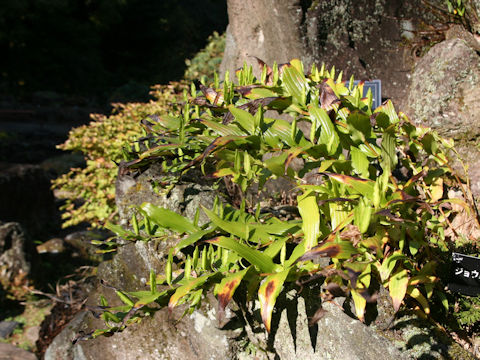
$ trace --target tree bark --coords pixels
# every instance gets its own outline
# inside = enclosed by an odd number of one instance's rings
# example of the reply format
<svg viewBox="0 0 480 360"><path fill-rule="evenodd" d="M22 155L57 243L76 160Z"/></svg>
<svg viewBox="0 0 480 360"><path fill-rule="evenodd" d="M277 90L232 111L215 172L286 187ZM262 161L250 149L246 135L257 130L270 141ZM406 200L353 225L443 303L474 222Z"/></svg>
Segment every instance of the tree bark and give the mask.
<svg viewBox="0 0 480 360"><path fill-rule="evenodd" d="M260 58L268 64L288 62L293 58L300 58L308 70L312 63L319 65L324 62L328 68L334 66L348 77L352 75L361 80L376 79L382 80L382 98L391 98L397 103L404 101L409 82L409 74L415 62L410 50L415 41L415 31L421 24L435 22L433 15L421 8L419 0L319 0L315 1L299 0L227 0L229 20L225 52L221 68L222 75L228 70L231 74L245 62L253 67L255 71L259 71L253 56ZM441 2L444 0L431 0L431 2Z"/></svg>

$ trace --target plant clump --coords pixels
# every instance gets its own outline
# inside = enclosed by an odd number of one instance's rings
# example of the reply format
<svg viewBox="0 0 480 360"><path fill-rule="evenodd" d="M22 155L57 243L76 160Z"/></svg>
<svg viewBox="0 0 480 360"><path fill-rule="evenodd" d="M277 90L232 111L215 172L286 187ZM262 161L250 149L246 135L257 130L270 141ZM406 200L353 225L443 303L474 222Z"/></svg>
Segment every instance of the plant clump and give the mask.
<svg viewBox="0 0 480 360"><path fill-rule="evenodd" d="M111 309L102 297L103 317L108 326L89 335L96 336L121 330L130 323L151 312L153 302L172 309L180 304L187 304L186 313L199 307L207 291L213 290L218 299L218 313L221 318L239 286L245 290L247 303L258 299L264 327L270 332L272 314L276 300L283 288L323 283L322 299L329 300L339 295L352 297L356 317L364 322L367 303L375 303L379 286L386 288L392 299L394 312L405 305L424 315L448 310L448 302L438 270L459 234L448 227L458 205L467 212L472 210L464 200L447 197L449 189L462 190L463 186L450 167L447 153L453 150L453 142L442 138L429 128L417 127L402 113L396 113L391 100L372 110L372 92L363 97L363 82L354 87L353 78L345 82L340 74L313 66L307 76L300 60L271 67L258 60L262 72L260 78L254 78L252 69L246 66L236 73L237 83L230 81L228 72L222 84L216 77L211 85L191 85L191 99L174 113L150 117L141 122L147 134L142 140L143 149L130 153L132 159L125 165L133 171L157 161L172 179L165 192L186 173L197 170L223 184L230 198L229 205L217 200L212 209L200 208L194 219L188 219L172 211L146 203L139 207L129 229L110 225L120 236L133 241L176 236L179 241L170 251L163 274L150 274L150 290L135 292L116 291L125 306ZM288 204L266 204L259 200L264 184L280 180L290 183L289 197L294 200ZM201 210L210 220L201 226L197 221ZM311 322L317 321L322 316L320 310Z"/></svg>

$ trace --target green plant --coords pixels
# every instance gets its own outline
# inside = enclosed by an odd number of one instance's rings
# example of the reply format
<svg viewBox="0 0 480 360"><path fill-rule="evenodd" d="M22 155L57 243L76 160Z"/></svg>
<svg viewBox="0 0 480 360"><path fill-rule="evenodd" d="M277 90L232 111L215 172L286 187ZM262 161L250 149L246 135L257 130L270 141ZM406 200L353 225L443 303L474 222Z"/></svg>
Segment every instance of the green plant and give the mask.
<svg viewBox="0 0 480 360"><path fill-rule="evenodd" d="M187 68L184 74L184 79L191 81L204 77L206 78L205 82L210 82L214 80L214 74L219 68L225 47L225 34L220 35L215 31L210 37L209 35L207 46L196 54L192 59L188 59L185 61Z"/></svg>
<svg viewBox="0 0 480 360"><path fill-rule="evenodd" d="M116 289L125 306L111 309L102 297L107 328L93 332L93 336L121 330L129 323L152 311L150 304L156 302L171 309L182 303L188 304L186 313L199 306L206 291L212 288L218 299L220 317L239 286L245 286L247 302L258 297L265 329L270 331L272 313L277 297L284 287L319 279L325 284L327 299L339 290L352 297L357 317L363 321L367 302L375 300L375 287L384 286L390 292L396 312L404 303L424 314L429 314L431 301L437 301L448 312L448 304L435 269L455 242L455 231L447 232L449 220L454 214L451 203L471 210L463 200L445 198L447 188L464 188L450 168L446 154L453 149L453 142L442 138L429 129L414 126L403 113L397 113L389 100L372 112L372 94L362 97L363 83L353 87L353 78L345 82L340 74L313 66L309 74L304 76L303 64L297 60L271 68L259 60L262 71L260 79L255 79L251 68L245 67L237 72L238 86L230 81L228 73L222 85L216 79L212 87L200 86L201 93L192 85L192 101L184 105L183 111L144 122L149 134L147 150L133 154L138 158L127 164L132 167L143 167L155 161L161 163L166 174L174 175L171 186L185 173L199 168L205 174L226 182L232 205L225 205L218 199L212 209L201 208L210 221L199 226L198 215L192 221L174 212L145 203L138 208L138 214L131 219L132 231L109 225L123 238L134 240L177 236L178 244L170 250L163 275L150 274L150 290L129 293ZM293 204L282 209L262 203L255 189L261 191L265 183L280 178L290 181ZM331 261L326 267L317 259L327 256ZM289 122L278 114L289 115Z"/></svg>
<svg viewBox="0 0 480 360"><path fill-rule="evenodd" d="M465 10L466 10L464 2L464 0L455 0L457 1L446 0L447 7L449 12L455 15L457 15L461 17L464 16Z"/></svg>
<svg viewBox="0 0 480 360"><path fill-rule="evenodd" d="M453 315L457 318L459 323L465 327L469 332L473 332L474 330L479 331L478 326L480 323L480 297L472 297L460 296L456 304ZM477 327L477 329L473 328Z"/></svg>
<svg viewBox="0 0 480 360"><path fill-rule="evenodd" d="M54 180L52 185L66 201L62 208L63 227L65 227L85 222L98 226L115 216L115 179L118 171L116 163L129 159L127 152L124 148L125 144L131 143L142 135L142 130L138 125L141 120L149 115L168 112L169 109L175 111L175 106L170 109L170 103L176 103L181 96L184 86L176 82L166 86L155 86L152 93L155 99L147 103L114 104L114 110L110 116L98 114L93 114L91 123L74 129L70 132L68 140L57 148L80 152L84 154L86 162L86 168L74 168L68 173Z"/></svg>
<svg viewBox="0 0 480 360"><path fill-rule="evenodd" d="M479 12L476 6L475 1L469 0L445 0L448 12L449 18L444 20L449 23L452 22L461 24L465 29L472 33L476 34L480 33L480 29Z"/></svg>

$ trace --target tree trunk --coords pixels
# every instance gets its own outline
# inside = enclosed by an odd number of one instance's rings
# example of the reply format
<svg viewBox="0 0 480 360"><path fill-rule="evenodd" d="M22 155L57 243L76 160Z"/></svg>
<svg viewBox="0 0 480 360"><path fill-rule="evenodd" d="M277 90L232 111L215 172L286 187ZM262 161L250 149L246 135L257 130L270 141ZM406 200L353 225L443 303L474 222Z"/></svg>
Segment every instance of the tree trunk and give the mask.
<svg viewBox="0 0 480 360"><path fill-rule="evenodd" d="M382 98L391 98L397 103L404 101L409 82L409 77L414 61L411 50L415 44L415 31L421 24L434 22L434 14L421 7L419 0L319 0L315 1L299 0L227 0L229 23L227 30L226 48L221 68L223 74L227 69L231 74L245 62L254 66L256 61L252 56L258 57L268 64L288 62L293 58L301 58L308 69L313 62L319 65L324 62L329 69L333 65L349 77L353 74L357 80L382 79ZM444 0L430 0L442 6Z"/></svg>

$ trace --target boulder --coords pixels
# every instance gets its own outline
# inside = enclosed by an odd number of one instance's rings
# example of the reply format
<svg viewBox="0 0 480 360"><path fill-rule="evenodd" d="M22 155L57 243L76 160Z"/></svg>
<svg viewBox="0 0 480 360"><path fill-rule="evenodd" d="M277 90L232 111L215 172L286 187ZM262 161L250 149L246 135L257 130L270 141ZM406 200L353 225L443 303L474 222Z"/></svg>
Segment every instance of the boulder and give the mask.
<svg viewBox="0 0 480 360"><path fill-rule="evenodd" d="M149 359L233 359L233 352L232 332L218 329L215 313L216 302L211 296L207 304L192 314L181 318L184 308L178 307L170 314L167 308L156 311L153 316L144 318L141 323L132 325L122 332L109 337L99 337L92 340L72 342L80 333L88 333L98 328L104 328L105 324L90 313L85 311L78 313L75 317L52 342L45 353L45 359L85 360L98 359L98 354L114 359ZM163 269L164 258L171 243L163 241L142 242L128 243L121 246L112 260L101 264L98 271L98 278L104 280L108 287L100 285L89 296L87 306L98 307L100 294L106 297L110 306L122 305L111 287L120 288L127 291L143 290L147 289L146 283L149 271L153 269L158 272Z"/></svg>
<svg viewBox="0 0 480 360"><path fill-rule="evenodd" d="M477 40L464 32L456 30L449 33L450 39L437 44L430 49L417 63L413 72L411 85L405 111L415 123L433 128L446 137L454 139L460 156L468 166L468 174L471 180L472 193L478 198L480 194L480 152L477 146L477 139L480 134L480 104L478 100L480 96L480 57L476 49L472 47ZM458 162L455 166L461 175L465 174L462 167ZM456 155L452 156L456 159Z"/></svg>
<svg viewBox="0 0 480 360"><path fill-rule="evenodd" d="M0 338L5 339L9 337L13 332L13 331L21 324L15 321L1 321L0 324Z"/></svg>
<svg viewBox="0 0 480 360"><path fill-rule="evenodd" d="M421 58L416 65L412 75L412 82L405 111L417 124L431 127L439 131L442 135L459 140L468 140L475 139L480 133L480 105L477 101L480 97L480 56L465 40L458 38L453 38L433 46L428 53Z"/></svg>
<svg viewBox="0 0 480 360"><path fill-rule="evenodd" d="M72 343L80 331L88 332L96 328L101 328L105 326L102 321L94 318L90 313L84 312L79 313L70 323L54 340L45 353L45 360L98 360L100 353L102 358L124 360L154 360L215 359L220 360L233 359L231 343L227 337L227 332L217 329L215 325L216 321L214 316L205 315L197 311L177 322L175 320L181 316L181 311L175 310L171 316L166 308L155 313L153 317L145 318L141 323L132 325L122 332L109 337L101 337L91 340Z"/></svg>
<svg viewBox="0 0 480 360"><path fill-rule="evenodd" d="M183 181L167 191L160 185L168 181L168 176L164 174L160 164L153 164L146 170L140 174L131 174L121 165L119 169L119 175L116 181L116 194L115 198L120 218L120 223L125 226L130 220L133 213L133 207L140 205L144 202L149 202L157 206L164 207L187 217L193 219L197 210L201 205L210 209L213 205L214 200L217 195L220 195L218 191L213 190L210 183L203 181L200 174L183 177ZM199 221L200 225L206 222L208 218L201 211Z"/></svg>
<svg viewBox="0 0 480 360"><path fill-rule="evenodd" d="M11 283L17 278L18 279L22 278L30 272L30 264L27 260L27 256L29 245L27 237L24 230L20 224L15 222L3 223L0 222L0 282L5 288L9 288Z"/></svg>
<svg viewBox="0 0 480 360"><path fill-rule="evenodd" d="M0 360L37 360L37 358L34 354L10 344L0 342Z"/></svg>
<svg viewBox="0 0 480 360"><path fill-rule="evenodd" d="M280 294L272 320L272 334L266 335L261 324L258 301L253 309L247 310L245 330L251 344L252 353L262 360L260 348L268 350L263 355L265 359L351 359L366 360L379 358L404 360L409 359L447 359L451 358L469 360L475 359L471 355L433 325L412 313L407 313L395 319L392 303L385 288L380 290L379 295L378 315L368 325L357 320L351 312L351 299L340 298L327 302L321 300L315 287L311 288L304 288L300 294L294 289ZM308 323L319 308L323 308L323 314L315 325L309 327Z"/></svg>

